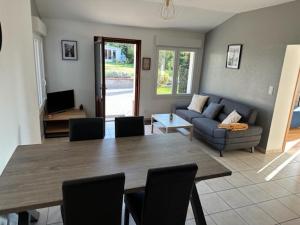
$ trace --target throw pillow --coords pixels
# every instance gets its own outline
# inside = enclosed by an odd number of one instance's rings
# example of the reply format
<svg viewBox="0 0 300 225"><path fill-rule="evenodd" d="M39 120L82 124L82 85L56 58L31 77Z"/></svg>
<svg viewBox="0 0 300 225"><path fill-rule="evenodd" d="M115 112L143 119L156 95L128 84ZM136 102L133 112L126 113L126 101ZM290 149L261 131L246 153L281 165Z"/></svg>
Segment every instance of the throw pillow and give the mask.
<svg viewBox="0 0 300 225"><path fill-rule="evenodd" d="M239 122L242 117L240 114L239 115L235 109L234 111L233 111L223 120L222 124L228 124L235 123Z"/></svg>
<svg viewBox="0 0 300 225"><path fill-rule="evenodd" d="M215 103L210 103L208 107L204 110L203 115L204 116L207 118L212 119L214 119L219 113L223 106L223 105Z"/></svg>
<svg viewBox="0 0 300 225"><path fill-rule="evenodd" d="M201 113L205 104L208 99L208 96L196 95L195 93L190 104L188 107L189 110L191 110Z"/></svg>

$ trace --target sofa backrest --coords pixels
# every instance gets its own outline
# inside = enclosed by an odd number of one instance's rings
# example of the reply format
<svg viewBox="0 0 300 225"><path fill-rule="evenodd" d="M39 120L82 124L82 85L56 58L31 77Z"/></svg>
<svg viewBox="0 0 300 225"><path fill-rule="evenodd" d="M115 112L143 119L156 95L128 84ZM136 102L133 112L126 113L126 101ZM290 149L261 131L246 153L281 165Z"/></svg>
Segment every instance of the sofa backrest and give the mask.
<svg viewBox="0 0 300 225"><path fill-rule="evenodd" d="M223 106L223 107L219 115L218 114L218 119L220 122L224 120L233 110L236 110L242 117L241 121L239 122L243 122L252 125L254 125L256 120L257 115L257 111L253 108L242 103L228 99L224 98L220 101L221 106L222 104Z"/></svg>
<svg viewBox="0 0 300 225"><path fill-rule="evenodd" d="M242 103L215 95L211 94L203 93L199 93L202 95L210 96L205 106L205 108L211 103L218 103L224 106L216 119L217 120L221 122L222 121L234 110L236 110L242 117L241 121L250 125L254 125L256 121L257 114L257 110L252 107L249 106Z"/></svg>
<svg viewBox="0 0 300 225"><path fill-rule="evenodd" d="M209 96L209 97L204 107L204 109L211 103L219 103L222 99L222 97L216 95L204 93L200 93L200 95L202 95Z"/></svg>

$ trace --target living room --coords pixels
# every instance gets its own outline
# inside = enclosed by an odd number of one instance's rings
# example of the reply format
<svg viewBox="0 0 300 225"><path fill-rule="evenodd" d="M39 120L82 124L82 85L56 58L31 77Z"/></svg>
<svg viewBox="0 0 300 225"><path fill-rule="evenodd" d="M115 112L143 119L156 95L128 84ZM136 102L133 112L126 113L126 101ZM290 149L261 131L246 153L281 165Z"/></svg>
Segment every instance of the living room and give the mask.
<svg viewBox="0 0 300 225"><path fill-rule="evenodd" d="M300 1L282 0L271 0L244 2L233 0L222 3L217 1L145 0L108 1L104 0L92 1L27 0L23 2L3 0L0 5L1 41L0 63L1 81L0 96L3 107L1 114L1 127L0 187L7 188L4 182L11 182L9 175L18 169L12 167L20 148L26 145L39 144L67 148L70 134L69 119L91 119L104 118L102 138L112 145L114 138L118 136L113 119L120 117L143 117L143 133L147 136L158 136L157 143L163 143L163 137L172 139L174 145L181 140L172 137L177 135L184 140L181 145L188 152L199 149L232 172L232 176L210 179L197 184L206 224L300 224L300 213L297 208L300 204L300 156L300 135L296 132L290 140L289 134L298 97L300 41L299 20ZM133 99L111 98L107 89L106 68L112 64L113 57L122 70L122 65L130 65L134 74L130 89ZM36 204L40 217L38 224L63 224L59 206L61 196L50 203ZM14 224L14 215L20 211L0 205L0 211L3 216L3 224ZM201 224L195 215L194 208L190 206L187 211L186 224ZM128 57L124 44L132 44L133 59L131 63L123 60L118 51ZM229 121L229 127L219 127L234 110L241 118ZM208 109L212 103L223 106L212 113ZM3 191L0 195L0 200L12 201ZM201 105L200 110L193 109L193 101ZM196 102L198 95L205 97L202 103ZM52 125L58 132L47 132ZM133 129L129 123L126 132L130 133ZM134 224L135 218L130 217L130 223ZM121 80L113 78L115 84ZM230 174L225 169L223 174ZM25 204L19 208L26 209ZM80 129L85 129L83 124Z"/></svg>

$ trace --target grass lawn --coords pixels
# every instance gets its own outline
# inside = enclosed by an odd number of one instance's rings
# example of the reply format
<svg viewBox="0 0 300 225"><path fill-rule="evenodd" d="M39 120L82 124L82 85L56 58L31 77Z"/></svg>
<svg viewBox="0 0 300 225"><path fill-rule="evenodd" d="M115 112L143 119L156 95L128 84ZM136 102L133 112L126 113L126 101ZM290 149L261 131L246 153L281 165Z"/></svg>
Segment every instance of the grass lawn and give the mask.
<svg viewBox="0 0 300 225"><path fill-rule="evenodd" d="M168 94L172 94L172 87L163 87L159 86L158 88L157 86L157 94L160 95Z"/></svg>
<svg viewBox="0 0 300 225"><path fill-rule="evenodd" d="M126 73L130 76L133 77L135 73L134 65L132 64L123 64L109 63L105 63L105 69L107 74L110 74L114 72L116 73L120 72L121 73Z"/></svg>

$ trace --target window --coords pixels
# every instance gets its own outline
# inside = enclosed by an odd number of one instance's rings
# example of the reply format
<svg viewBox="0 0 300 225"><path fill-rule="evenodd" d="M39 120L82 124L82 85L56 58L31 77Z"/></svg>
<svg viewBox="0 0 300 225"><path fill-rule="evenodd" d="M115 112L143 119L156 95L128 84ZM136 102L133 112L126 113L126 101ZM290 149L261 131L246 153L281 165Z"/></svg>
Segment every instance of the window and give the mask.
<svg viewBox="0 0 300 225"><path fill-rule="evenodd" d="M175 51L171 50L159 50L158 69L158 75L157 90L157 94L161 95L166 94L172 94L173 84L174 71L175 57Z"/></svg>
<svg viewBox="0 0 300 225"><path fill-rule="evenodd" d="M177 94L191 94L192 92L192 83L194 68L195 52L187 51L180 51L179 54L179 61L177 75Z"/></svg>
<svg viewBox="0 0 300 225"><path fill-rule="evenodd" d="M42 39L39 37L35 37L33 41L34 45L34 55L35 59L36 75L37 84L38 100L39 105L40 109L42 108L45 102L46 98L46 84L45 77L44 64L43 45Z"/></svg>
<svg viewBox="0 0 300 225"><path fill-rule="evenodd" d="M158 95L183 95L192 93L192 88L193 78L195 63L196 51L194 50L181 49L177 48L172 49L166 48L158 48L158 71L156 93Z"/></svg>

